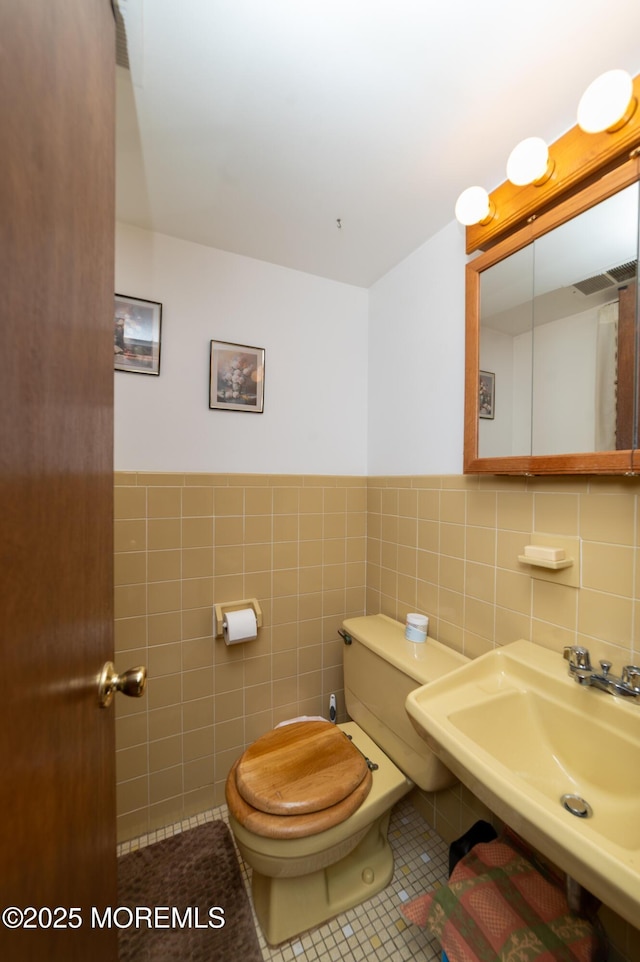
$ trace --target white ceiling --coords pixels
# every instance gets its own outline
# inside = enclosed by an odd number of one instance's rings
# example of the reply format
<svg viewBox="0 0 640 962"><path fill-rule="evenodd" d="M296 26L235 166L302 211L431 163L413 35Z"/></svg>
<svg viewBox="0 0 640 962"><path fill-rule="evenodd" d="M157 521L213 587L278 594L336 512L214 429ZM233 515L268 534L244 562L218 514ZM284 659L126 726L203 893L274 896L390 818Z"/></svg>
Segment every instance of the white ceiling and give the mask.
<svg viewBox="0 0 640 962"><path fill-rule="evenodd" d="M223 0L123 0L132 71L118 68L117 133L117 219L165 234L367 288L451 220L456 198L463 188L477 182L491 190L504 180L509 151L525 136L538 135L552 142L575 123L575 111L582 91L600 72L617 66L640 73L640 0L536 0L536 4L498 0Z"/></svg>

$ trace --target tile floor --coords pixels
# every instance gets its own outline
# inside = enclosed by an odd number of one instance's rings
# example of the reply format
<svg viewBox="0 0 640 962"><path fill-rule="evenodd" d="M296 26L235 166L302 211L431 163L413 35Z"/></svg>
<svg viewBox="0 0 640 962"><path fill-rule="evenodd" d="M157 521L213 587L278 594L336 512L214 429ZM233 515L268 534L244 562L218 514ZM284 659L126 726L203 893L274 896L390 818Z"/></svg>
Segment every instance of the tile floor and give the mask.
<svg viewBox="0 0 640 962"><path fill-rule="evenodd" d="M276 947L268 946L256 924L264 962L329 962L371 960L396 962L418 959L422 962L439 962L441 955L439 944L422 929L408 923L401 914L400 904L446 881L448 873L448 846L428 825L408 800L404 798L393 810L389 833L390 842L394 852L395 868L393 879L385 890L363 904L346 912L320 927ZM122 854L214 819L227 820L226 806L222 806L185 821L120 845L118 851ZM250 872L241 860L244 881L250 891Z"/></svg>

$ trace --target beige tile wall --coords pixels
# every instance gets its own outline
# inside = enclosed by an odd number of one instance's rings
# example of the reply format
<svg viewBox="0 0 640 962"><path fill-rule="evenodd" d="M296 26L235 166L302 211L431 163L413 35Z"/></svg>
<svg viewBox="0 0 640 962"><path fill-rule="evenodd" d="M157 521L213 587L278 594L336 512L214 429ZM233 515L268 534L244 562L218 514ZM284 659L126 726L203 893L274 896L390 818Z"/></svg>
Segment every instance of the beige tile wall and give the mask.
<svg viewBox="0 0 640 962"><path fill-rule="evenodd" d="M148 697L140 701L118 699L118 765L120 833L125 838L220 802L227 770L239 749L286 716L326 712L328 693L337 691L340 717L344 713L340 643L335 631L345 615L380 611L402 620L409 609L430 614L430 633L471 657L521 636L559 651L565 644L586 643L595 659L607 657L617 666L640 659L640 592L638 494L640 483L634 479L567 478L533 479L455 476L354 478L258 475L142 474L133 472L116 475L115 508L116 643L119 665L145 663L149 670ZM580 538L581 588L537 579L517 558L533 532ZM212 638L212 604L256 596L264 608L265 624L257 641L233 649ZM467 814L443 794L436 826L445 837L456 837Z"/></svg>
<svg viewBox="0 0 640 962"><path fill-rule="evenodd" d="M409 610L430 615L429 633L471 657L518 638L528 638L559 653L566 644L586 644L595 660L607 657L618 671L623 664L640 662L640 534L638 506L640 480L628 478L517 478L441 476L437 477L373 477L368 479L367 577L367 613L383 612L402 621ZM534 571L516 560L533 533L579 537L581 576L580 587L572 587L532 577ZM492 819L491 813L462 785L437 794L418 793L417 803L428 821L448 842L458 837L479 818ZM605 907L600 913L611 940L626 959L640 959L640 933Z"/></svg>
<svg viewBox="0 0 640 962"><path fill-rule="evenodd" d="M401 620L410 609L430 614L430 633L471 657L522 636L557 651L567 644L585 644L596 659L607 657L617 666L640 658L640 620L637 616L640 592L638 495L640 480L629 478L520 478L442 476L434 477L373 477L368 480L367 576L367 612L381 611ZM536 570L517 561L533 533L575 537L581 553L581 585L576 588L535 576Z"/></svg>
<svg viewBox="0 0 640 962"><path fill-rule="evenodd" d="M148 666L148 688L144 699L117 699L117 759L119 840L124 840L222 803L227 770L245 746L280 720L302 714L327 714L329 693L337 692L340 715L344 714L341 644L336 630L345 616L364 613L365 593L366 480L362 478L118 473L115 480L115 622L117 662L121 669L140 663ZM213 639L212 605L256 596L263 609L264 625L255 641L227 649L222 639Z"/></svg>
<svg viewBox="0 0 640 962"><path fill-rule="evenodd" d="M126 839L220 803L227 771L244 746L285 717L326 712L329 692L337 691L341 718L344 713L340 640L335 631L345 615L382 612L401 620L410 609L430 615L430 633L471 657L522 636L558 651L566 644L585 643L595 659L609 657L615 668L640 658L639 480L628 478L371 477L367 478L254 475L151 475L132 472L116 475L116 640L119 668L145 662L149 669L148 695L140 701L120 698L117 709L119 838ZM581 586L573 587L538 579L516 559L533 532L579 538ZM265 623L258 640L233 649L212 638L212 604L256 596L264 607ZM447 841L457 837L479 817L491 816L466 788L459 786L436 796L424 794L417 800L427 819ZM605 915L608 930L628 958L640 957L640 934L609 913Z"/></svg>
<svg viewBox="0 0 640 962"><path fill-rule="evenodd" d="M632 478L525 478L462 476L374 477L368 479L367 575L367 613L382 612L400 620L412 609L430 615L430 634L472 658L492 648L525 637L558 652L569 644L585 644L595 661L607 657L617 669L640 660L640 590L638 493L640 481ZM519 563L518 557L535 534L568 536L577 539L581 575L578 588L556 582L556 576ZM422 799L428 819L446 840L456 838L478 817L487 816L473 796L461 787Z"/></svg>

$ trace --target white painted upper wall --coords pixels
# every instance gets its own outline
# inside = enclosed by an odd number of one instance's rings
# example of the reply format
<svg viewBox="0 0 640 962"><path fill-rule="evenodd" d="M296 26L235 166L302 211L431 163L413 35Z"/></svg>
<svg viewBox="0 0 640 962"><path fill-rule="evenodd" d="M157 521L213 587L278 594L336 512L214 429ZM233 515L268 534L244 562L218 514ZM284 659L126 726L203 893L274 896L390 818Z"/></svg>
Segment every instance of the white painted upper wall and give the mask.
<svg viewBox="0 0 640 962"><path fill-rule="evenodd" d="M464 371L464 230L454 221L377 282L369 291L121 224L116 232L116 292L163 303L161 370L160 377L120 372L115 373L115 466L117 470L318 474L461 474L462 470ZM208 406L210 339L232 341L266 348L265 409L263 414L210 410Z"/></svg>
<svg viewBox="0 0 640 962"><path fill-rule="evenodd" d="M121 224L116 229L116 293L163 303L160 377L127 372L115 372L115 470L365 475L367 471L368 297L367 290ZM265 348L265 401L263 414L209 410L209 351L212 338Z"/></svg>
<svg viewBox="0 0 640 962"><path fill-rule="evenodd" d="M370 288L368 445L368 475L461 474L463 465L464 372L465 326L464 269L467 260L464 247L464 228L454 220Z"/></svg>

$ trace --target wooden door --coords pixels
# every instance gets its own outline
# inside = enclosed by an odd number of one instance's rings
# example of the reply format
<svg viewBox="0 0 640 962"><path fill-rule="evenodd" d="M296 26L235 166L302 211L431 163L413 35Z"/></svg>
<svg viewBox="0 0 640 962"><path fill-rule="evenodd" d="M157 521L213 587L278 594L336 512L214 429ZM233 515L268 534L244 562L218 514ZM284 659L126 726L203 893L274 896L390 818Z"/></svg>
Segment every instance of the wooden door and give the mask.
<svg viewBox="0 0 640 962"><path fill-rule="evenodd" d="M114 18L109 0L21 0L0 3L0 450L1 520L0 563L1 632L0 751L0 958L17 962L32 960L115 962L117 932L91 928L91 906L116 905L114 711L98 707L97 677L104 661L112 659L112 460L114 177ZM20 911L1 914L11 905Z"/></svg>

